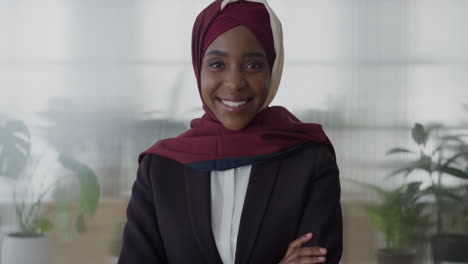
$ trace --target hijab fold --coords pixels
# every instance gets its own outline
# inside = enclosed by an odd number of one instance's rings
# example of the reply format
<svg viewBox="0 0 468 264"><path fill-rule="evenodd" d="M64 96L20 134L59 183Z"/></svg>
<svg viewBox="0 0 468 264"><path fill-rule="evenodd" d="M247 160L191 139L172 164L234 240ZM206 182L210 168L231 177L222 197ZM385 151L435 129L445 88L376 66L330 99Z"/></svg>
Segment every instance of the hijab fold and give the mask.
<svg viewBox="0 0 468 264"><path fill-rule="evenodd" d="M145 154L155 154L171 159L199 171L224 170L264 161L299 150L309 143L319 143L326 144L334 154L333 146L320 125L311 123L303 123L299 120L284 107L276 106L268 107L276 94L281 78L283 66L283 47L281 23L278 19L265 0L216 0L199 14L195 22L192 34L192 62L196 77L200 96L205 114L200 118L193 119L190 124L191 128L177 137L161 140L139 155L140 164ZM240 25L247 27L255 36L265 51L271 69L271 77L267 100L257 114L245 128L237 131L228 130L220 123L203 101L200 88L200 69L202 59L207 48L213 40L226 31Z"/></svg>

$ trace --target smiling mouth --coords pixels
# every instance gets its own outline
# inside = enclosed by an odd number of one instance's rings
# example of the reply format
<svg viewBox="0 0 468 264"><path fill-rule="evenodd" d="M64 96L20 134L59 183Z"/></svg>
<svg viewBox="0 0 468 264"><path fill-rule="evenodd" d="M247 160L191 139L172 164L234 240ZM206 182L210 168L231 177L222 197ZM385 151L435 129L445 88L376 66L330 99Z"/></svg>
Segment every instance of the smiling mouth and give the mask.
<svg viewBox="0 0 468 264"><path fill-rule="evenodd" d="M222 102L226 105L233 107L237 107L242 105L246 103L247 101L248 100L237 102L223 100L221 99Z"/></svg>
<svg viewBox="0 0 468 264"><path fill-rule="evenodd" d="M237 98L229 100L225 99L218 98L216 99L225 106L223 107L227 110L232 111L241 110L245 108L247 103L248 103L254 98L249 98L246 97L242 98Z"/></svg>

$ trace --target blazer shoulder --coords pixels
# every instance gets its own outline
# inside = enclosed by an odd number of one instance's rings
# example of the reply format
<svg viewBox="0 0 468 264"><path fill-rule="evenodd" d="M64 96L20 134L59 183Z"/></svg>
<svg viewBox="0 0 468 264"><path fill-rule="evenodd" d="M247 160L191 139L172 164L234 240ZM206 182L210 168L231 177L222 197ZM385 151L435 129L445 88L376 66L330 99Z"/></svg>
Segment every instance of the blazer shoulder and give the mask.
<svg viewBox="0 0 468 264"><path fill-rule="evenodd" d="M328 168L333 168L333 170L338 170L338 167L336 159L330 147L324 144L320 143L310 143L305 145L300 149L283 158L281 162L288 171L295 171L298 173L305 174L314 177L317 175L321 174L322 171Z"/></svg>
<svg viewBox="0 0 468 264"><path fill-rule="evenodd" d="M179 167L183 167L184 165L175 160L169 158L154 154L146 154L143 159L141 165L149 167L150 163L152 168L153 167L165 167L167 166L172 167L176 166Z"/></svg>
<svg viewBox="0 0 468 264"><path fill-rule="evenodd" d="M293 157L301 159L302 158L309 160L309 161L314 160L320 160L327 159L325 160L335 159L334 155L330 147L323 143L318 143L314 142L312 143L308 143L306 144L301 148L297 151L292 154Z"/></svg>
<svg viewBox="0 0 468 264"><path fill-rule="evenodd" d="M146 174L152 184L161 183L161 179L167 180L170 178L175 178L180 179L180 177L175 177L176 176L180 176L184 175L184 165L174 160L161 156L153 154L146 154L140 164L139 172L140 171ZM167 177L169 175L174 177Z"/></svg>

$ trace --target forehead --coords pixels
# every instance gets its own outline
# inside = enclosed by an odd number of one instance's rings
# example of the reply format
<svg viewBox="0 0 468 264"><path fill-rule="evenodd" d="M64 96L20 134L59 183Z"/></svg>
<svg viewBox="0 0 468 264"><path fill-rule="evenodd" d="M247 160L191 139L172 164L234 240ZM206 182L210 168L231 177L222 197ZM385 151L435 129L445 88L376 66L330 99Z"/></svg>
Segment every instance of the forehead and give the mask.
<svg viewBox="0 0 468 264"><path fill-rule="evenodd" d="M213 50L218 50L230 53L236 54L250 52L259 52L266 53L255 36L247 27L243 26L238 26L224 32L217 37L207 48L205 54Z"/></svg>

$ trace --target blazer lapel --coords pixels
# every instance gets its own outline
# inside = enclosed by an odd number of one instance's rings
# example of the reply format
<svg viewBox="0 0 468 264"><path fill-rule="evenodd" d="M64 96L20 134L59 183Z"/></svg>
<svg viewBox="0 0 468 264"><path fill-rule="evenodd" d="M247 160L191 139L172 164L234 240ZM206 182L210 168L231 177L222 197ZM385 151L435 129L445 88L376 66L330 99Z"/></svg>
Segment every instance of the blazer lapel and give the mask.
<svg viewBox="0 0 468 264"><path fill-rule="evenodd" d="M205 257L206 261L205 263L223 264L217 248L212 231L211 216L211 201L210 178L210 172L198 172L184 166L184 171L188 201L189 216L191 221L193 231L198 243L201 252Z"/></svg>
<svg viewBox="0 0 468 264"><path fill-rule="evenodd" d="M250 257L258 235L264 215L269 203L270 197L274 187L279 169L280 163L277 159L252 165L251 173L248 185L240 222L239 230L237 239L235 264L244 264L249 263Z"/></svg>

